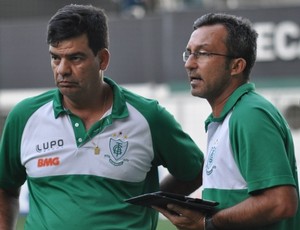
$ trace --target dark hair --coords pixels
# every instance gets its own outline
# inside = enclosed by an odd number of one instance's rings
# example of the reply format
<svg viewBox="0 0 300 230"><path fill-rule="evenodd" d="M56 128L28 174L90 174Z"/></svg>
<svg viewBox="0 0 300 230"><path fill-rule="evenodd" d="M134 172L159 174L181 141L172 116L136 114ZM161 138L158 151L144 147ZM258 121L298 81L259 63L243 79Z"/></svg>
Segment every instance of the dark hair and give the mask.
<svg viewBox="0 0 300 230"><path fill-rule="evenodd" d="M103 10L92 6L93 5L82 5L70 4L72 5L67 5L57 11L48 22L47 35L47 43L52 45L56 45L61 41L72 38L77 37L83 34L87 34L88 42L89 46L95 55L96 55L98 51L104 48L108 48L109 39L108 34L107 18Z"/></svg>
<svg viewBox="0 0 300 230"><path fill-rule="evenodd" d="M225 43L228 50L228 55L235 57L240 57L245 59L247 64L244 72L245 77L249 78L251 70L254 65L256 59L257 43L257 32L253 29L252 24L248 19L228 14L222 13L209 13L199 18L195 21L193 26L195 30L200 27L204 26L220 24L224 26L228 33Z"/></svg>

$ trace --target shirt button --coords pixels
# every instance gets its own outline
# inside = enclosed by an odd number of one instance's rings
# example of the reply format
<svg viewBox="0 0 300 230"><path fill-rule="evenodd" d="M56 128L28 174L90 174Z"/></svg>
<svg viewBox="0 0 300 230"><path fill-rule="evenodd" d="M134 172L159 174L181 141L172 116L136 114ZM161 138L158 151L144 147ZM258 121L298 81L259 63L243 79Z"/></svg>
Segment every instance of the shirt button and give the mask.
<svg viewBox="0 0 300 230"><path fill-rule="evenodd" d="M79 127L79 123L75 123L75 127Z"/></svg>
<svg viewBox="0 0 300 230"><path fill-rule="evenodd" d="M78 142L82 142L82 138L78 138Z"/></svg>

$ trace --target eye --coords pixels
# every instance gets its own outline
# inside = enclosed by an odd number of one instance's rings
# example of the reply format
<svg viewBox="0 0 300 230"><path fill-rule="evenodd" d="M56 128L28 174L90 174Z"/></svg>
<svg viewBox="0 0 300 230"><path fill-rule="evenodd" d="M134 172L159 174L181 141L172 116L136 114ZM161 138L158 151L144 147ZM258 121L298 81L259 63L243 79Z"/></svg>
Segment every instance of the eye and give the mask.
<svg viewBox="0 0 300 230"><path fill-rule="evenodd" d="M59 59L59 57L57 55L51 54L51 59L54 60L54 61Z"/></svg>
<svg viewBox="0 0 300 230"><path fill-rule="evenodd" d="M211 56L211 53L210 53L203 51L197 51L199 52L195 52L196 57L207 57Z"/></svg>
<svg viewBox="0 0 300 230"><path fill-rule="evenodd" d="M60 58L59 56L52 54L51 55L51 60L52 64L57 65L59 64L61 59Z"/></svg>
<svg viewBox="0 0 300 230"><path fill-rule="evenodd" d="M75 56L71 56L70 59L72 61L79 61L83 60L83 57L79 55L73 55Z"/></svg>

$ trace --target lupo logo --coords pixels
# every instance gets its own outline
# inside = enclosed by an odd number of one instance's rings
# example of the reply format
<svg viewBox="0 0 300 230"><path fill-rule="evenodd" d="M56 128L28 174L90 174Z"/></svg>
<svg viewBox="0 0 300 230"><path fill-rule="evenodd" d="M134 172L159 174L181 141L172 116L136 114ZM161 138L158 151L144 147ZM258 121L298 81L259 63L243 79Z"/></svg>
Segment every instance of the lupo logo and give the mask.
<svg viewBox="0 0 300 230"><path fill-rule="evenodd" d="M63 139L57 139L59 140L54 140L47 142L45 142L41 144L36 145L36 151L39 152L44 152L55 149L56 148L63 147L64 143Z"/></svg>

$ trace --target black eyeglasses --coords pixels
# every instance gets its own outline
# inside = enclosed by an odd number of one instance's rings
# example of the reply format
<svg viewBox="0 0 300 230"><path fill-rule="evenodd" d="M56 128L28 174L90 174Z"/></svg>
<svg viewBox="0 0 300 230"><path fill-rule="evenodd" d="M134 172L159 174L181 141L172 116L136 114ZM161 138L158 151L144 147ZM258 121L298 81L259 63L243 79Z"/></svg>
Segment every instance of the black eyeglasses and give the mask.
<svg viewBox="0 0 300 230"><path fill-rule="evenodd" d="M183 54L183 60L185 63L192 54L197 60L198 61L200 62L205 61L209 58L213 56L221 56L229 58L236 58L236 57L224 54L217 53L211 52L202 51L194 52L193 53L189 51L184 51Z"/></svg>

